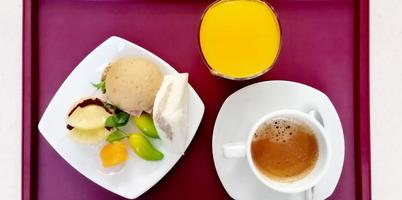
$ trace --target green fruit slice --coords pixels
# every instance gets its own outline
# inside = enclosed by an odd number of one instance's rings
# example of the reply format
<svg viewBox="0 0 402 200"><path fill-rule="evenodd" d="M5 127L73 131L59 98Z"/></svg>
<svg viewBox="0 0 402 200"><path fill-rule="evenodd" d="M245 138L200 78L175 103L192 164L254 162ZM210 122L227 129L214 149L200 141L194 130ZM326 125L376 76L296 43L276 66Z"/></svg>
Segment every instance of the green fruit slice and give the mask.
<svg viewBox="0 0 402 200"><path fill-rule="evenodd" d="M129 137L129 142L130 146L135 153L141 158L145 160L155 161L163 159L164 156L163 153L156 149L148 140L144 135L140 134L131 134Z"/></svg>
<svg viewBox="0 0 402 200"><path fill-rule="evenodd" d="M96 105L90 105L83 107L79 107L76 109L74 111L67 119L67 124L75 128L86 130L102 128L105 126L105 122L108 117L112 115L106 111L103 107Z"/></svg>
<svg viewBox="0 0 402 200"><path fill-rule="evenodd" d="M73 128L74 129L70 130L69 134L72 139L80 143L85 144L94 144L102 142L109 134L110 133L107 129L103 128L88 130Z"/></svg>
<svg viewBox="0 0 402 200"><path fill-rule="evenodd" d="M159 136L155 127L154 124L152 117L147 113L144 113L144 112L139 116L132 116L133 122L146 136L153 138L159 138Z"/></svg>

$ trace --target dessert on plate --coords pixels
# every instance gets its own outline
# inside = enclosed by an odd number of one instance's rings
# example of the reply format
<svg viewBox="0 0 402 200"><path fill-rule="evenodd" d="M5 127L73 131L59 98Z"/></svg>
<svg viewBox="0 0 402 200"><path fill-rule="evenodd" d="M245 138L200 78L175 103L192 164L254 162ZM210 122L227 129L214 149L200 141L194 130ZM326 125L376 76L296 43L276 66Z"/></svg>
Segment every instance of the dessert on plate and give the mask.
<svg viewBox="0 0 402 200"><path fill-rule="evenodd" d="M154 140L161 140L163 146L171 153L183 154L187 145L188 98L188 74L163 75L157 65L147 59L139 57L126 56L111 62L105 69L99 83L91 83L99 92L93 97L87 97L74 104L67 117L66 121L69 134L73 140L83 144L102 144L99 153L101 166L106 169L116 169L120 170L128 159L127 146L132 149L135 154L143 160L152 161L163 160L164 154L154 144ZM126 127L131 118L132 123L141 131L132 132Z"/></svg>

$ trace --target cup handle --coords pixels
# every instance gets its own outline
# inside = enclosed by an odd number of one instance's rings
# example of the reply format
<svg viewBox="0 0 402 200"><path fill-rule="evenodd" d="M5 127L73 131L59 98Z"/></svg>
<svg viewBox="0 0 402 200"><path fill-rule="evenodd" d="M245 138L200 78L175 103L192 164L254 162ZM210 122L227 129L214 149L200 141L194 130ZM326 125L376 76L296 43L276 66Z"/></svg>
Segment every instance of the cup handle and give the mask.
<svg viewBox="0 0 402 200"><path fill-rule="evenodd" d="M305 191L305 200L313 200L314 195L313 197L314 187L310 188Z"/></svg>
<svg viewBox="0 0 402 200"><path fill-rule="evenodd" d="M245 142L237 142L235 143L224 144L223 147L223 153L225 158L241 158L246 156L246 146Z"/></svg>

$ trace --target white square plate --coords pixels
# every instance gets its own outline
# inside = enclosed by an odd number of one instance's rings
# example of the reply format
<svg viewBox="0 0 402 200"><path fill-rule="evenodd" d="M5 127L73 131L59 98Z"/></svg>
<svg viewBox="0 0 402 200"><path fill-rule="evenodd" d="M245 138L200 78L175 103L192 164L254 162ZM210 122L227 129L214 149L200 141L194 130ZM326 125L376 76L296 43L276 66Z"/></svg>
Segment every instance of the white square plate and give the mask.
<svg viewBox="0 0 402 200"><path fill-rule="evenodd" d="M160 58L143 48L121 38L113 36L104 42L90 53L72 72L63 83L51 101L40 121L38 126L41 133L50 144L68 163L82 174L94 182L108 190L124 197L132 199L137 197L144 193L161 179L175 164L182 155L173 154L169 153L157 140L153 140L154 145L163 152L165 156L163 160L155 162L143 160L139 158L129 149L129 158L123 170L113 175L107 175L100 170L100 161L98 157L99 145L82 145L71 140L68 136L68 131L66 128L66 116L73 103L79 100L80 98L94 94L95 88L89 83L94 82L99 82L103 70L110 62L119 57L130 55L146 58L152 61L159 67L163 74L171 74L178 73L174 68ZM191 86L189 88L189 105L188 144L190 143L195 134L204 113L204 105L200 98Z"/></svg>

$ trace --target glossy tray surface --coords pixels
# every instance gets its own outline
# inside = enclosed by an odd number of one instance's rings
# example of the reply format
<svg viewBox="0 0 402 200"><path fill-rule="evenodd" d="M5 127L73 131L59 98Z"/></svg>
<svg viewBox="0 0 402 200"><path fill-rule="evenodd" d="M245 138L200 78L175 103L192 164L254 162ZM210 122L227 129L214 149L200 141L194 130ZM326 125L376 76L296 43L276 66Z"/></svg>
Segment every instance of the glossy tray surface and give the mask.
<svg viewBox="0 0 402 200"><path fill-rule="evenodd" d="M205 113L198 131L186 153L167 175L151 189L138 198L141 199L203 199L230 199L217 177L213 162L211 144L213 127L218 111L226 97L235 91L249 84L265 80L288 80L303 83L316 88L323 92L331 99L341 118L345 136L345 161L341 177L337 187L330 199L371 199L370 184L369 106L368 83L368 0L316 0L312 1L294 0L274 1L270 2L277 12L281 23L283 42L281 52L273 69L263 76L249 81L237 82L212 76L203 62L198 45L198 28L203 11L213 1L156 0L120 1L121 0L95 1L43 0L34 1L24 0L24 55L23 66L24 70L23 147L23 199L98 199L119 199L120 197L96 185L69 166L52 148L37 131L37 123L55 93L64 80L73 69L90 51L112 35L119 36L135 43L156 54L181 72L190 72L189 81L205 103Z"/></svg>

